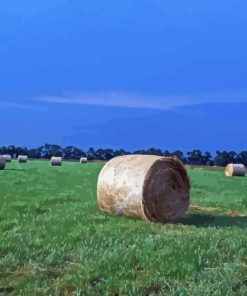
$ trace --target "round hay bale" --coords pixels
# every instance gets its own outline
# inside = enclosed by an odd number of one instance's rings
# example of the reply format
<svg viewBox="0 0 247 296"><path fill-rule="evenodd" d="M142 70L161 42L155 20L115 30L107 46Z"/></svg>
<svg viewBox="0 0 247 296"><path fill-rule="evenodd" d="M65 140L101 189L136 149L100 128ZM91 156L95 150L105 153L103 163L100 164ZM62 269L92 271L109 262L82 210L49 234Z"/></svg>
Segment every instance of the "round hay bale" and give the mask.
<svg viewBox="0 0 247 296"><path fill-rule="evenodd" d="M4 158L6 162L11 162L12 158L11 155L1 155L0 157L3 157Z"/></svg>
<svg viewBox="0 0 247 296"><path fill-rule="evenodd" d="M26 163L28 159L28 156L24 155L19 155L18 158L18 162L21 163Z"/></svg>
<svg viewBox="0 0 247 296"><path fill-rule="evenodd" d="M228 176L245 176L246 170L244 165L242 164L228 164L225 169L225 175Z"/></svg>
<svg viewBox="0 0 247 296"><path fill-rule="evenodd" d="M176 158L147 155L127 155L114 158L105 165L100 173L98 180L97 189L98 204L101 210L117 215L121 215L144 218L150 221L161 222L169 222L185 216L187 210L188 210L190 198L189 194L190 188L190 182L185 168L181 162Z"/></svg>
<svg viewBox="0 0 247 296"><path fill-rule="evenodd" d="M80 163L87 163L87 161L88 161L86 157L81 157L80 159Z"/></svg>
<svg viewBox="0 0 247 296"><path fill-rule="evenodd" d="M54 166L61 166L62 164L62 157L52 157L51 160L51 165Z"/></svg>
<svg viewBox="0 0 247 296"><path fill-rule="evenodd" d="M1 155L0 157L0 170L4 170L5 169L6 161Z"/></svg>

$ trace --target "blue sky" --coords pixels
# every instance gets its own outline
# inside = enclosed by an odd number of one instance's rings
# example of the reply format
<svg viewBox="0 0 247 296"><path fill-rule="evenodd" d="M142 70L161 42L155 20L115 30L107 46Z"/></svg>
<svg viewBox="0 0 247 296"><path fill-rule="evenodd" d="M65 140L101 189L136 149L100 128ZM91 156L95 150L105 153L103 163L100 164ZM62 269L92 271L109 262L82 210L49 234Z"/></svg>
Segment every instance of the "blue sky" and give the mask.
<svg viewBox="0 0 247 296"><path fill-rule="evenodd" d="M231 149L242 150L247 149L247 134L242 127L247 121L245 114L247 102L247 32L247 2L243 0L198 1L194 0L183 1L147 0L104 1L96 0L87 1L45 0L41 1L25 0L9 0L0 2L0 105L2 134L0 145L16 144L30 147L48 142L53 143L79 145L85 149L91 145L98 146L132 149L144 148L159 145L163 149L187 149L198 148L210 150L221 149ZM233 124L221 124L224 120Z"/></svg>

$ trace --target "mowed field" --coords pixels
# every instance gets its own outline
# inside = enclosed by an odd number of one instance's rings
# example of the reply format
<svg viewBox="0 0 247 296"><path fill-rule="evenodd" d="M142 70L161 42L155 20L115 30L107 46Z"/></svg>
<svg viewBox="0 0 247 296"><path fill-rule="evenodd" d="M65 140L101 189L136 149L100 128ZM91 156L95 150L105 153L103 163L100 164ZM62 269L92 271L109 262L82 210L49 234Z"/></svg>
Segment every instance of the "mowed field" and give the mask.
<svg viewBox="0 0 247 296"><path fill-rule="evenodd" d="M96 192L98 174L104 164L100 163L81 164L72 162L63 163L62 167L51 167L47 161L31 161L23 165L13 161L0 174L0 295L247 295L247 177L226 178L222 171L195 169L187 168L192 183L191 198L192 206L186 218L171 224L162 225L125 217L115 217L101 212L98 207Z"/></svg>

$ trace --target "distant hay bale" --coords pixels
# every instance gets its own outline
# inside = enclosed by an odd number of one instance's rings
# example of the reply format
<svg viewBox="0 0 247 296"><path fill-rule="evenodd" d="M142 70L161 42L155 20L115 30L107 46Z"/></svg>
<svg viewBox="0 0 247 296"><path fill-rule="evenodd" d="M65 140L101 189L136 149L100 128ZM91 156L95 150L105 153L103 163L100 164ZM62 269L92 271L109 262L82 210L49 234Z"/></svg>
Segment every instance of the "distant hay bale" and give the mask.
<svg viewBox="0 0 247 296"><path fill-rule="evenodd" d="M51 165L54 166L61 166L62 164L62 157L52 157L51 160Z"/></svg>
<svg viewBox="0 0 247 296"><path fill-rule="evenodd" d="M6 161L1 155L0 157L0 170L4 170L6 165Z"/></svg>
<svg viewBox="0 0 247 296"><path fill-rule="evenodd" d="M0 155L0 157L4 158L6 162L11 162L12 158L11 155Z"/></svg>
<svg viewBox="0 0 247 296"><path fill-rule="evenodd" d="M246 170L244 165L242 164L228 164L225 169L225 175L228 176L245 176Z"/></svg>
<svg viewBox="0 0 247 296"><path fill-rule="evenodd" d="M87 157L81 157L80 159L80 163L87 163L88 159L87 161Z"/></svg>
<svg viewBox="0 0 247 296"><path fill-rule="evenodd" d="M18 158L18 162L21 163L26 163L28 159L28 156L26 155L19 155Z"/></svg>
<svg viewBox="0 0 247 296"><path fill-rule="evenodd" d="M117 215L121 215L144 218L150 221L159 222L169 222L185 216L187 210L188 210L190 198L189 194L190 188L190 182L185 168L181 162L176 158L147 155L127 155L114 158L107 163L101 171L98 179L97 190L98 203L101 210Z"/></svg>

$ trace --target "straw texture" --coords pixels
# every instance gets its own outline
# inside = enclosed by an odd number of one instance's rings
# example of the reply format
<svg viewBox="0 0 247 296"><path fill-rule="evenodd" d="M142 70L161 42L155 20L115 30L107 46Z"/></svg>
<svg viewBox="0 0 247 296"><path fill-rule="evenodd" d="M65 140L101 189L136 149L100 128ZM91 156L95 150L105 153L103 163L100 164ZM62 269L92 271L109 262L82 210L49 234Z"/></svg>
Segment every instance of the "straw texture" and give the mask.
<svg viewBox="0 0 247 296"><path fill-rule="evenodd" d="M51 165L54 166L61 166L62 164L62 157L52 157L51 160Z"/></svg>
<svg viewBox="0 0 247 296"><path fill-rule="evenodd" d="M246 170L244 165L242 164L228 164L225 169L225 175L228 176L245 176Z"/></svg>
<svg viewBox="0 0 247 296"><path fill-rule="evenodd" d="M104 166L99 176L97 189L98 203L101 210L117 215L121 215L144 218L150 221L164 222L168 222L184 216L189 206L189 200L190 182L183 164L176 158L169 158L147 155L130 155L126 156L121 156L114 158Z"/></svg>

